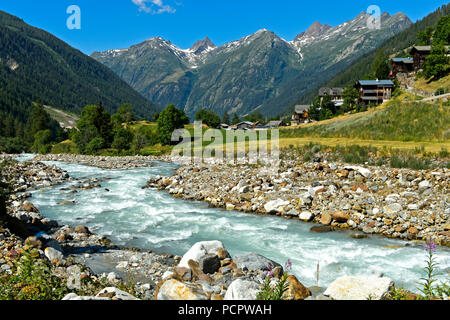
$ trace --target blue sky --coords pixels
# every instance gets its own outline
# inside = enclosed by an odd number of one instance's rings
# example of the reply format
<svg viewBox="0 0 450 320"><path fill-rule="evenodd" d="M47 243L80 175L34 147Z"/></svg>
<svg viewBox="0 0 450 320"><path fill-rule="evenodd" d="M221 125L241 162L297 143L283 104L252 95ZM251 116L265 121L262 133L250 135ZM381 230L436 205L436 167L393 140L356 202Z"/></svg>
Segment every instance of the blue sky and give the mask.
<svg viewBox="0 0 450 320"><path fill-rule="evenodd" d="M230 0L224 1L208 0L41 0L1 0L0 9L23 19L29 24L46 30L87 54L98 51L128 47L152 37L160 36L171 41L176 45L183 48L191 47L194 42L207 36L217 45L238 39L263 28L271 30L286 40L291 40L315 21L334 26L351 19L372 5L378 5L382 12L386 11L392 14L402 12L415 21L422 18L448 1L386 0L352 1L343 0L339 1L333 0L308 1L298 0ZM81 30L69 30L66 25L66 21L69 16L66 12L69 5L78 5L81 10Z"/></svg>

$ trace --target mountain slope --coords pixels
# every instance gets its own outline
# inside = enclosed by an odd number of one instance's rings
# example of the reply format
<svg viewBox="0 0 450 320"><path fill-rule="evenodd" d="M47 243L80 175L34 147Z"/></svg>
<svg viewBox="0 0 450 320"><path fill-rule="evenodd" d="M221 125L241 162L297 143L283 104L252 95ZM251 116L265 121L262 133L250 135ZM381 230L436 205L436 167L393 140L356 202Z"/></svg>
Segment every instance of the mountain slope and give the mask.
<svg viewBox="0 0 450 320"><path fill-rule="evenodd" d="M137 115L150 117L157 111L157 107L132 88L106 67L43 30L30 26L16 17L0 11L0 111L11 114L23 122L28 116L28 112L32 101L39 99L45 104L60 109L75 113L79 113L86 104L96 104L101 100L108 111L114 111L124 103L131 103L134 107Z"/></svg>
<svg viewBox="0 0 450 320"><path fill-rule="evenodd" d="M293 104L301 97L313 88L316 92L319 85L333 77L349 66L358 58L372 51L378 47L386 40L394 36L411 25L411 21L404 14L400 13L391 16L385 12L381 17L381 30L370 30L367 26L367 20L369 16L363 12L354 19L346 22L334 28L325 28L324 32L312 35L307 32L303 35L299 35L294 41L294 44L301 53L304 61L302 70L295 79L288 83L279 96L264 103L260 110L264 113L269 113L273 105L283 106L282 110Z"/></svg>
<svg viewBox="0 0 450 320"><path fill-rule="evenodd" d="M330 79L322 81L321 83L314 87L310 87L308 92L306 92L303 96L299 95L299 99L295 102L302 104L311 102L317 94L318 89L322 86L333 87L345 86L362 78L371 71L372 63L374 60L376 51L371 51L366 54L354 60L350 66L341 70L341 72ZM450 14L450 4L447 4L438 9L421 20L413 24L406 29L384 42L380 47L388 56L402 54L418 41L416 36L419 31L423 31L428 27L436 24L440 17ZM290 113L293 109L292 105L286 113Z"/></svg>
<svg viewBox="0 0 450 320"><path fill-rule="evenodd" d="M366 23L368 16L363 12L354 19L334 28L317 22L300 34L292 41L287 41L264 29L239 40L231 42L216 48L209 39L198 42L190 49L184 50L161 38L154 38L127 49L96 52L91 56L103 63L145 96L161 105L172 103L184 108L187 114L192 117L200 108L210 109L222 114L226 111L244 115L258 109L267 115L275 115L292 103L311 86L328 79L347 66L356 58L374 49L384 41L410 25L410 21L403 13L392 16L383 13L381 30L369 30Z"/></svg>

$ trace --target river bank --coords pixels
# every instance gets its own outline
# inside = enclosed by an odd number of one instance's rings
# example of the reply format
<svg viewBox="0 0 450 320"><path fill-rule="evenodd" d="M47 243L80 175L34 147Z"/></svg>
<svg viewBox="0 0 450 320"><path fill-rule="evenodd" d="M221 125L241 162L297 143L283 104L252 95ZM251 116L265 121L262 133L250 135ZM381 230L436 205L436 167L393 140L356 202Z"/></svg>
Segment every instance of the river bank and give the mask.
<svg viewBox="0 0 450 320"><path fill-rule="evenodd" d="M406 240L424 240L429 239L446 246L450 246L450 204L448 196L450 184L450 170L445 168L419 171L407 169L394 169L383 167L358 166L335 162L299 163L287 161L275 172L248 165L232 166L221 164L182 165L172 177L157 177L148 181L147 187L165 190L174 196L187 200L205 201L214 207L265 215L269 214L321 224L326 227L317 230L346 229L361 231L361 238L366 234L380 234L384 236Z"/></svg>
<svg viewBox="0 0 450 320"><path fill-rule="evenodd" d="M218 260L221 267L210 274L203 272L205 265L203 260L199 273L200 261L199 266L186 264L180 267L181 257L150 252L141 252L137 250L130 250L120 249L111 244L105 237L98 237L83 226L55 226L52 231L46 233L57 241L65 255L75 255L81 262L85 261L93 265L107 263L118 271L113 274L104 274L103 278L114 280L120 277L134 276L137 280L135 288L136 292L142 292L144 298L157 296L162 288L161 298L172 298L173 288L186 287L193 295L189 298L218 299L225 298L233 282L237 280L248 281L240 284L255 288L255 284L261 285L264 280L264 272L267 266L267 259L253 256L247 260L256 261L261 260L257 272L250 272L236 256L232 258L222 251L225 250L223 244L213 244L212 254L205 250L194 249L201 253L187 255L199 260L204 254L217 255L219 259L211 257L216 266ZM53 185L52 170L41 164L34 164L36 168L35 174L28 175L37 183L49 187ZM74 184L79 186L79 191L101 188L102 178L93 181L79 180ZM23 198L16 198L15 212L24 211L24 206L29 206L25 201L28 197ZM325 299L322 294L326 288L310 288L316 298ZM72 178L65 175L63 171L53 167L61 175L66 177L61 181L68 181ZM294 280L296 290L307 291ZM38 176L38 172L46 172L48 176L43 179ZM196 174L200 172L195 167L191 170ZM33 183L27 184L27 188L33 189ZM365 280L375 282L384 282L376 279ZM51 160L60 160L65 158L60 156ZM179 170L187 168L186 164L181 166ZM159 158L151 158L155 160L168 160ZM392 283L388 280L387 284L390 288ZM201 173L207 173L206 169L202 169ZM19 166L27 167L26 163ZM217 167L222 171L226 168ZM214 180L210 179L209 185ZM19 174L16 180L20 180ZM58 180L54 180L55 186Z"/></svg>
<svg viewBox="0 0 450 320"><path fill-rule="evenodd" d="M48 166L36 161L31 162L12 162L2 167L2 174L13 189L6 206L8 215L18 220L12 227L20 229L21 237L14 234L17 230L12 231L7 228L0 228L0 274L14 276L16 264L27 250L37 250L39 258L48 260L53 266L53 275L64 281L72 292L65 296L63 300L132 300L137 298L116 287L123 287L125 281L132 284L128 291L143 299L151 299L222 300L226 298L228 290L238 278L243 288L252 287L251 296L235 283L234 298L256 299L257 287L264 283L266 265L271 264L274 268L279 267L276 275L280 277L282 269L280 265L261 256L252 257L251 261L243 257L241 262L236 263L220 242L209 242L197 245L184 257L145 251L135 248L119 248L106 237L101 237L93 233L85 226L62 226L56 221L44 217L29 199L33 196L29 192L43 187L51 188L66 182L80 180L69 176L67 172L55 166ZM100 187L101 178L94 181L77 181L80 190L88 190ZM301 299L309 297L309 291L296 280L291 279L292 285L297 286L290 291L293 299L299 289L305 292ZM80 296L76 292L91 292L96 288L99 293L95 296ZM116 269L108 274L96 274L92 269L106 269ZM122 161L110 167L116 169L123 165L124 169L129 169L129 164ZM245 267L250 262L258 266L250 271ZM206 247L209 252L208 259L201 259ZM180 294L175 288L185 288ZM2 160L13 160L9 156ZM59 205L70 205L70 203L63 203ZM109 158L107 162L116 161ZM101 291L99 285L104 287Z"/></svg>

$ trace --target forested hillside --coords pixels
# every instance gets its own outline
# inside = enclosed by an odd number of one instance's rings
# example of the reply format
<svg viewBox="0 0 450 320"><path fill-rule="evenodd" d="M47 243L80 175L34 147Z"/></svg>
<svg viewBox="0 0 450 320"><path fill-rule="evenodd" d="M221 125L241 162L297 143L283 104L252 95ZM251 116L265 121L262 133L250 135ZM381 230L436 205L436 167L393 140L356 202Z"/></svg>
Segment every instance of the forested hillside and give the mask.
<svg viewBox="0 0 450 320"><path fill-rule="evenodd" d="M0 136L13 137L17 136L23 128L28 118L34 101L40 100L43 104L78 114L88 104L97 104L100 100L109 112L115 111L124 103L132 103L137 116L149 118L157 111L157 107L133 89L106 67L43 30L29 26L21 20L0 10Z"/></svg>

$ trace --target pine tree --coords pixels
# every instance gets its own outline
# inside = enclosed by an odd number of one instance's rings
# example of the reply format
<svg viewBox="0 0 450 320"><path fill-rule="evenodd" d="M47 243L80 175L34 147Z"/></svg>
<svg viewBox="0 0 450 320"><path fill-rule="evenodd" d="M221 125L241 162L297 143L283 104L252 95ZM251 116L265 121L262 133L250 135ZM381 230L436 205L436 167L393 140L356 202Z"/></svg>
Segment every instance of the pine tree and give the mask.
<svg viewBox="0 0 450 320"><path fill-rule="evenodd" d="M238 117L237 113L234 113L234 115L232 119L232 125L235 125L241 122L240 118Z"/></svg>
<svg viewBox="0 0 450 320"><path fill-rule="evenodd" d="M387 79L389 75L390 71L389 63L388 62L388 58L382 49L381 48L377 50L377 51L374 62L373 61L372 71L373 77L377 79Z"/></svg>
<svg viewBox="0 0 450 320"><path fill-rule="evenodd" d="M228 124L228 125L230 124L230 120L228 112L225 112L223 116L222 123L224 124Z"/></svg>

